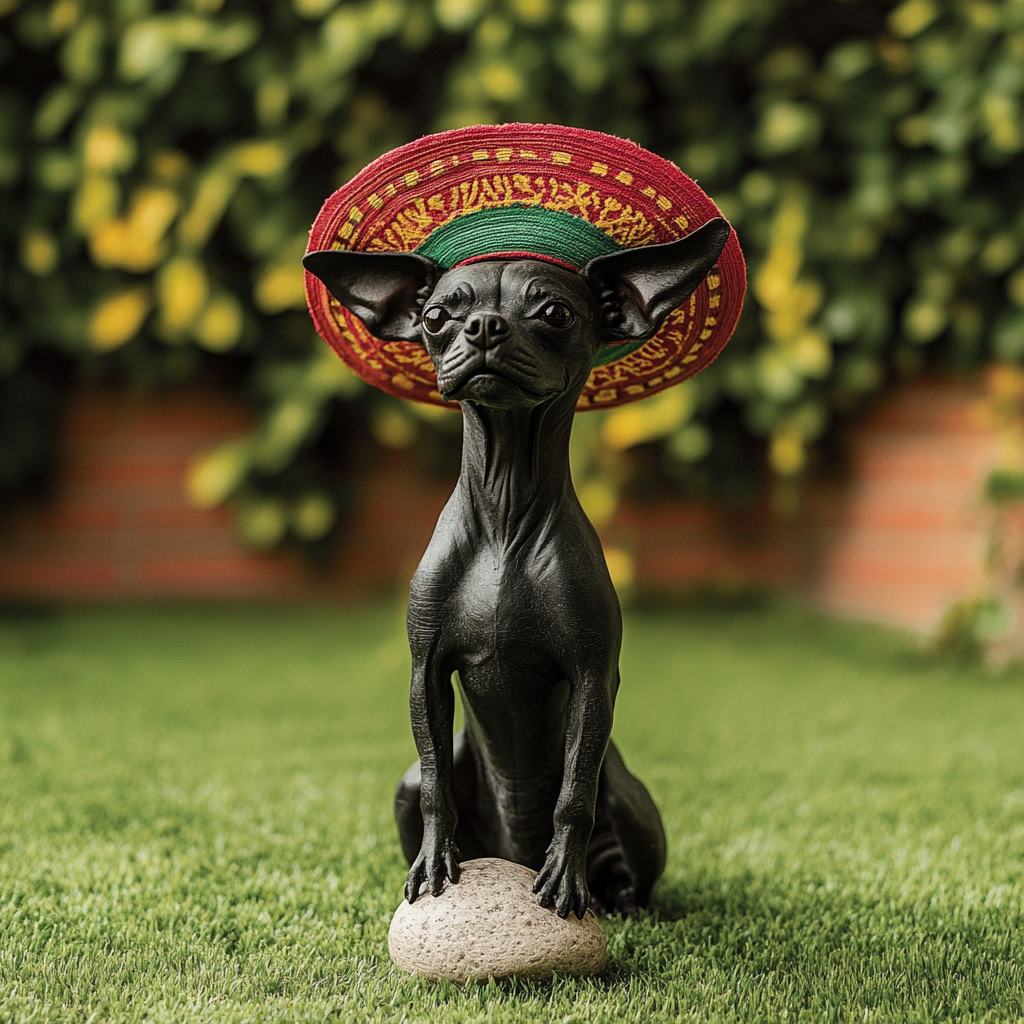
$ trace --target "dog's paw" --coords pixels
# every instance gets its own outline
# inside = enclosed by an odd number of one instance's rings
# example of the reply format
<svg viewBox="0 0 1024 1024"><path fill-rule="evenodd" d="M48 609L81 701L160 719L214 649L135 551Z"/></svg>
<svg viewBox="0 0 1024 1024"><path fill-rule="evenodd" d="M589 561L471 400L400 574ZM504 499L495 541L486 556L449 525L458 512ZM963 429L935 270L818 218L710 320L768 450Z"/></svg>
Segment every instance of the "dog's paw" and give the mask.
<svg viewBox="0 0 1024 1024"><path fill-rule="evenodd" d="M549 909L554 909L560 918L566 918L570 912L582 919L590 904L590 896L586 878L586 849L580 854L557 848L553 845L548 851L545 863L534 882L534 892L538 895L540 904Z"/></svg>
<svg viewBox="0 0 1024 1024"><path fill-rule="evenodd" d="M420 851L409 872L405 888L405 897L409 903L413 903L420 894L421 886L426 882L431 893L434 897L439 896L447 879L456 884L460 878L459 852L453 838L449 835L430 839L425 836Z"/></svg>

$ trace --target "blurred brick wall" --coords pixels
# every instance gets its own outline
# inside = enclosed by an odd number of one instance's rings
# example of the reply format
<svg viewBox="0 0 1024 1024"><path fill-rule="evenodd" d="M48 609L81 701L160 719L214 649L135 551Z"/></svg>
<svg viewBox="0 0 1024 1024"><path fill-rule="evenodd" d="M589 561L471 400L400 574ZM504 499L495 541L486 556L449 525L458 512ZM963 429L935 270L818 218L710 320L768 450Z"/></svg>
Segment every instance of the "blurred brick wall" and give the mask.
<svg viewBox="0 0 1024 1024"><path fill-rule="evenodd" d="M841 616L883 622L925 632L934 629L951 601L977 593L984 583L984 564L993 512L982 503L983 483L998 457L998 436L986 417L984 386L976 381L924 380L901 386L881 399L857 424L850 439L849 461L841 480L813 481L805 488L800 511L793 521L781 523L764 507L735 512L698 504L667 504L651 507L624 506L608 534L635 555L638 580L661 591L708 580L728 587L749 583L785 587L822 609Z"/></svg>
<svg viewBox="0 0 1024 1024"><path fill-rule="evenodd" d="M359 503L328 574L313 575L293 553L252 554L236 540L227 510L199 511L188 506L181 483L190 457L248 429L247 416L221 395L186 390L154 400L115 394L85 394L74 399L66 419L64 460L53 503L44 509L11 513L0 522L0 595L10 598L101 600L180 597L356 600L391 591L412 573L451 485L424 481L410 472L401 456L389 456L359 484ZM712 579L730 585L749 583L792 588L829 611L926 630L933 627L947 604L980 586L989 515L979 502L984 479L996 456L996 436L978 413L983 394L980 383L926 381L904 386L883 399L861 422L853 438L850 471L843 484L812 485L797 520L781 524L762 507L735 513L702 504L624 505L607 533L608 541L631 551L641 585L660 590L682 590Z"/></svg>
<svg viewBox="0 0 1024 1024"><path fill-rule="evenodd" d="M182 484L191 457L249 429L248 416L219 394L188 390L155 398L95 392L75 397L66 415L63 458L53 502L44 508L21 510L0 520L0 595L12 598L81 600L179 597L293 599L322 597L355 600L394 590L395 580L412 572L450 488L413 480L401 462L385 460L376 473L362 482L357 516L344 528L345 541L329 574L312 573L294 552L252 553L236 539L229 510L199 510L189 506Z"/></svg>
<svg viewBox="0 0 1024 1024"><path fill-rule="evenodd" d="M914 382L886 396L858 425L853 437L851 469L844 484L813 491L806 518L810 537L802 555L803 588L820 607L843 616L882 620L920 630L932 630L951 601L976 594L984 584L984 567L993 512L983 501L985 479L999 457L999 438L985 411L985 392L980 380Z"/></svg>

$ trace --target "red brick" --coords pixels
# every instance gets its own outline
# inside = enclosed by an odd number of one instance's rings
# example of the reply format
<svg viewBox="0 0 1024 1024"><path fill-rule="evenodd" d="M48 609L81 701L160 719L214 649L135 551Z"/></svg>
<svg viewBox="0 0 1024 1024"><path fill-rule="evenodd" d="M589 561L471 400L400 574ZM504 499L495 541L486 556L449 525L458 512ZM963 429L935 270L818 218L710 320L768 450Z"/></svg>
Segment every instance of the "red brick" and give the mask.
<svg viewBox="0 0 1024 1024"><path fill-rule="evenodd" d="M187 464L180 461L169 462L131 461L111 461L80 464L69 471L68 478L72 484L79 481L96 482L108 484L171 483L181 485Z"/></svg>
<svg viewBox="0 0 1024 1024"><path fill-rule="evenodd" d="M878 529L920 531L954 528L961 524L963 516L961 510L942 504L919 507L872 505L855 507L849 511L847 522L850 529Z"/></svg>
<svg viewBox="0 0 1024 1024"><path fill-rule="evenodd" d="M0 592L10 596L26 596L58 598L86 594L98 596L114 596L121 580L119 568L115 562L96 559L73 559L17 558L0 558Z"/></svg>
<svg viewBox="0 0 1024 1024"><path fill-rule="evenodd" d="M42 510L22 513L11 518L5 531L6 537L0 534L0 544L19 530L66 532L88 531L118 528L122 522L121 509L112 505L94 506L65 503Z"/></svg>
<svg viewBox="0 0 1024 1024"><path fill-rule="evenodd" d="M69 436L83 435L106 436L119 433L128 425L135 435L150 434L177 436L192 434L230 435L247 432L252 422L252 417L236 404L205 391L186 389L180 392L135 396L114 392L81 395L69 411L66 421Z"/></svg>
<svg viewBox="0 0 1024 1024"><path fill-rule="evenodd" d="M969 585L977 576L970 561L952 564L918 560L913 561L865 555L841 554L830 559L828 565L828 576L835 581L882 582L897 583L911 581L917 584L937 584L943 587L950 586Z"/></svg>
<svg viewBox="0 0 1024 1024"><path fill-rule="evenodd" d="M253 586L261 587L270 584L290 583L301 577L301 568L281 557L261 557L241 551L234 556L197 558L159 558L144 560L138 565L136 577L140 584L163 588L184 589L198 593L225 590L235 591Z"/></svg>
<svg viewBox="0 0 1024 1024"><path fill-rule="evenodd" d="M215 509L197 509L189 506L177 507L160 506L140 509L137 520L141 526L160 529L201 528L221 530L232 526L232 515L227 506Z"/></svg>

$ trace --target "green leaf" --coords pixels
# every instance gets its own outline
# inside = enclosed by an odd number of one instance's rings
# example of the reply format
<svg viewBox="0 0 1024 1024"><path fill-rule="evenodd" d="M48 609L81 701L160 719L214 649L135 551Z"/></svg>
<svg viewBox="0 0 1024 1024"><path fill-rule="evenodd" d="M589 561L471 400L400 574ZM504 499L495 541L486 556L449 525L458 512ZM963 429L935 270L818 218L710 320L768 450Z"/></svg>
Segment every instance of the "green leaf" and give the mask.
<svg viewBox="0 0 1024 1024"><path fill-rule="evenodd" d="M1018 470L1002 469L996 469L989 474L985 482L985 497L990 501L997 504L1005 504L1024 500L1024 472Z"/></svg>

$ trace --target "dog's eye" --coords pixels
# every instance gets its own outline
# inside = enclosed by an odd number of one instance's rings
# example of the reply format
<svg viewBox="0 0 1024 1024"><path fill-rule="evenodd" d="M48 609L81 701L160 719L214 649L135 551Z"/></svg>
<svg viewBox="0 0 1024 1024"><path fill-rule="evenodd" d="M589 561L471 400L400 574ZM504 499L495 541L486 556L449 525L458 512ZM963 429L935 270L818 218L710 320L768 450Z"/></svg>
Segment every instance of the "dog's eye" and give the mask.
<svg viewBox="0 0 1024 1024"><path fill-rule="evenodd" d="M452 317L446 310L441 307L434 307L425 311L423 315L423 321L428 332L433 333L437 333Z"/></svg>
<svg viewBox="0 0 1024 1024"><path fill-rule="evenodd" d="M563 329L569 327L573 321L573 315L570 309L562 303L551 303L544 307L540 314L539 319L549 326L554 328Z"/></svg>

